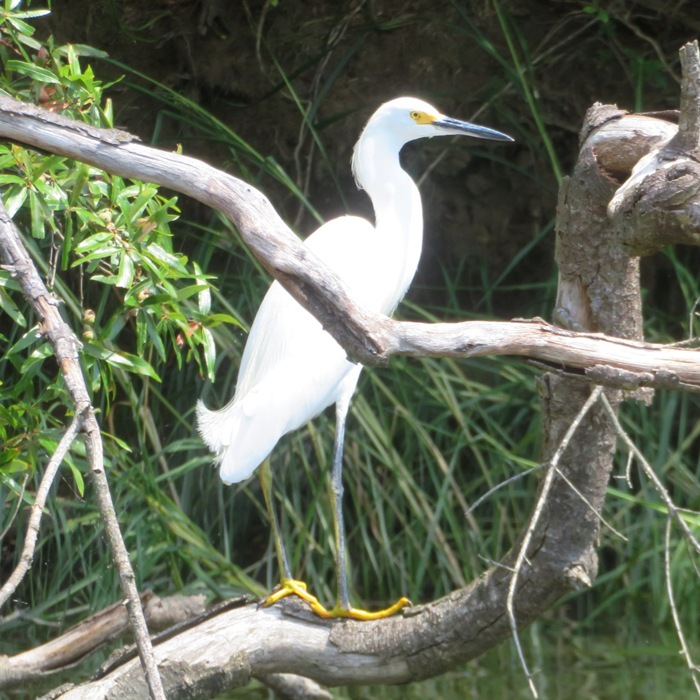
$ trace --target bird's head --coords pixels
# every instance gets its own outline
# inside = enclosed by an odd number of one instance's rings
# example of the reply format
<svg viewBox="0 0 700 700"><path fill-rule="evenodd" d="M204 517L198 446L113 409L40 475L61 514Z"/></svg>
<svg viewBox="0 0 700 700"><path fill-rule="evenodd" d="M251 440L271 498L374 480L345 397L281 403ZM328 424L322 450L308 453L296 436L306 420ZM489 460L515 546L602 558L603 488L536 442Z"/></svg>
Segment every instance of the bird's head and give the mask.
<svg viewBox="0 0 700 700"><path fill-rule="evenodd" d="M489 128L445 116L430 104L417 98L400 97L386 103L379 107L369 120L354 150L352 161L352 170L358 186L364 190L372 178L379 181L384 177L385 167L393 162L398 165L398 154L402 147L408 142L423 138L430 138L434 136L465 135L483 139L510 142L514 140L505 134Z"/></svg>
<svg viewBox="0 0 700 700"><path fill-rule="evenodd" d="M400 97L386 103L377 109L368 122L365 131L393 143L401 145L417 139L443 135L465 135L477 138L509 142L514 141L511 137L493 129L468 122L450 118L440 113L435 107L420 99L411 97Z"/></svg>

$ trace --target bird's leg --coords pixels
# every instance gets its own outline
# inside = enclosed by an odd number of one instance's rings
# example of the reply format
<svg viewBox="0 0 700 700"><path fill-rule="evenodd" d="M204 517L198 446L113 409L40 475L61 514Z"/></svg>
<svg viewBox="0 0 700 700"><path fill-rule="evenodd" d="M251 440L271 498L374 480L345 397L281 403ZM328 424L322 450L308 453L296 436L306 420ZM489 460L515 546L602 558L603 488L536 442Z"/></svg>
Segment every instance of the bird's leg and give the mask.
<svg viewBox="0 0 700 700"><path fill-rule="evenodd" d="M259 468L259 477L268 516L273 533L273 537L281 578L280 585L265 600L262 606L270 606L284 597L294 594L308 602L314 612L323 617L328 617L328 612L312 594L308 593L306 583L293 578L282 539L278 520L273 501L272 486L272 476L269 458L266 458Z"/></svg>
<svg viewBox="0 0 700 700"><path fill-rule="evenodd" d="M322 617L343 617L361 620L373 620L387 618L412 603L404 596L388 609L372 612L350 607L347 578L344 522L342 502L344 490L342 480L343 454L346 421L351 395L349 391L347 396L341 396L336 404L336 429L333 467L331 484L333 497L332 505L336 552L336 565L338 590L336 606L325 615L317 612Z"/></svg>
<svg viewBox="0 0 700 700"><path fill-rule="evenodd" d="M313 594L308 593L306 583L293 578L280 532L279 523L273 502L272 485L272 475L268 457L259 468L259 476L266 508L273 533L274 544L281 574L280 586L273 591L264 601L263 606L268 607L285 597L293 594L306 601L314 613L323 618L350 618L360 620L373 620L387 618L412 603L406 598L401 598L388 609L372 612L351 607L349 601L345 552L345 537L342 504L343 491L342 478L342 466L345 426L350 396L340 398L336 405L337 426L334 449L334 458L331 484L333 493L332 505L336 551L336 566L338 585L338 595L335 607L328 611Z"/></svg>
<svg viewBox="0 0 700 700"><path fill-rule="evenodd" d="M334 443L334 453L331 486L333 499L332 504L336 553L337 596L336 609L345 610L350 609L347 579L344 520L342 503L344 491L342 480L342 474L345 428L347 414L349 407L349 398L341 397L336 404L336 431Z"/></svg>

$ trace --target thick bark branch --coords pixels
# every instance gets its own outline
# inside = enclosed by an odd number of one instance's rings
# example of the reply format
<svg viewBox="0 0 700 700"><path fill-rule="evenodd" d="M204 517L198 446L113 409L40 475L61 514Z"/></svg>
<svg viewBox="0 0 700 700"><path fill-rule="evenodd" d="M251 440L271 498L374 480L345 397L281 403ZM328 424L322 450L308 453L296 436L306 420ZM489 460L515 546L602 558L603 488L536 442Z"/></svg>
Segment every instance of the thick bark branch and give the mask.
<svg viewBox="0 0 700 700"><path fill-rule="evenodd" d="M697 41L684 45L680 51L683 79L681 87L681 110L678 133L667 139L638 163L629 179L616 193L610 204L609 211L617 226L617 235L630 255L644 256L652 254L666 246L681 244L700 245L700 54Z"/></svg>
<svg viewBox="0 0 700 700"><path fill-rule="evenodd" d="M539 320L512 322L475 321L445 324L426 324L396 321L388 319L382 321L392 339L390 354L400 354L418 357L473 357L503 355L531 358L547 365L587 377L596 383L622 388L651 387L696 390L700 385L700 353L696 350L611 337L596 333L572 332Z"/></svg>
<svg viewBox="0 0 700 700"><path fill-rule="evenodd" d="M125 636L129 629L129 622L125 607L121 601L84 620L58 637L44 644L11 657L0 655L0 688L4 689L32 684L37 678L61 671L80 662L106 642ZM162 599L148 591L139 596L149 631L159 631L202 613L204 609L204 596L172 596Z"/></svg>
<svg viewBox="0 0 700 700"><path fill-rule="evenodd" d="M565 341L560 331L543 323L487 324L476 322L453 324L403 323L365 311L348 297L339 279L306 248L279 217L265 197L250 185L194 159L165 152L136 143L134 137L116 130L97 129L0 95L0 135L37 148L76 159L120 175L160 184L192 197L223 212L236 225L246 243L268 271L282 283L299 302L317 316L353 360L368 365L385 363L391 355L462 357L511 354L553 364L562 369L580 372L607 365L626 372L648 372L641 384L666 387L675 373L683 385L698 386L697 376L692 367L695 351L667 347L662 354L658 346L626 346L602 337L567 335ZM633 120L627 130L627 162L658 137L657 131L638 139L637 134L645 131ZM569 324L570 329L592 329L617 334L627 318L620 303L619 317L606 328L579 322ZM576 293L571 291L558 305L564 316L574 317L569 298ZM607 167L618 171L625 166L612 160ZM577 260L583 264L586 251L580 251ZM666 124L658 120L647 119L651 123ZM574 286L586 286L581 279ZM616 126L617 139L622 138Z"/></svg>
<svg viewBox="0 0 700 700"><path fill-rule="evenodd" d="M358 622L346 620L324 621L312 614L299 600L288 599L269 609L250 604L224 612L185 632L156 645L155 652L168 696L179 689L178 697L211 697L225 688L234 688L247 684L251 678L281 673L302 675L330 686L361 684L394 684L415 681L437 675L499 643L510 634L504 610L510 572L506 568L493 568L472 584L428 605L411 608L403 615L376 622ZM141 697L144 691L143 675L136 658L108 670L107 675L57 696L64 700L87 700L107 697L118 688L123 697ZM569 568L561 569L562 562L551 560L546 567L533 563L521 575L517 600L526 601L536 590L538 599L547 606L573 586ZM516 602L516 609L522 620L529 620L534 609ZM183 694L182 678L191 680ZM545 600L539 599L543 585L547 595Z"/></svg>
<svg viewBox="0 0 700 700"><path fill-rule="evenodd" d="M317 316L354 358L370 364L381 360L381 351L367 331L371 317L349 298L337 276L326 268L281 219L267 199L253 187L196 159L147 147L135 142L137 138L118 130L98 129L30 105L0 95L0 136L56 154L72 158L121 176L158 184L187 195L222 212L233 222L245 242L268 272L278 279L299 302Z"/></svg>

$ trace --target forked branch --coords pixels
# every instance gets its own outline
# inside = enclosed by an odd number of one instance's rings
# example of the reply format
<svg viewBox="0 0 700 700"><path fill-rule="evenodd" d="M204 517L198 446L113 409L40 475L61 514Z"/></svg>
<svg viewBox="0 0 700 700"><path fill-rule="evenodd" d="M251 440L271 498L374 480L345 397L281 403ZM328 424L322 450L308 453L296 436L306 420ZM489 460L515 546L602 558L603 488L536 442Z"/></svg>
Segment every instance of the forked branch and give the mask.
<svg viewBox="0 0 700 700"><path fill-rule="evenodd" d="M141 659L146 673L148 691L154 700L164 700L165 696L153 655L149 636L142 610L133 570L121 534L104 469L101 433L93 411L78 357L79 342L58 311L57 302L49 293L30 258L12 221L0 199L0 262L18 282L39 320L41 332L50 340L64 380L74 405L75 417L50 463L35 506L43 509L42 500L64 455L80 427L84 435L90 472L103 522L126 601L125 602ZM35 509L27 535L30 545L38 530L41 511ZM17 574L8 581L7 591L12 591L26 570L18 569Z"/></svg>

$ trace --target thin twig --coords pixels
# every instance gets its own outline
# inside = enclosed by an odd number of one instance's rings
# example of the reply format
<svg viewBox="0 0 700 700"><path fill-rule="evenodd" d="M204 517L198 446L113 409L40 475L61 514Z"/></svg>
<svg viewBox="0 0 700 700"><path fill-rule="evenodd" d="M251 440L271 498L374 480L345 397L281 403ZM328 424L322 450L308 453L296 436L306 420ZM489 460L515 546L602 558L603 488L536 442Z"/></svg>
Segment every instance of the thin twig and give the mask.
<svg viewBox="0 0 700 700"><path fill-rule="evenodd" d="M0 590L0 606L4 605L14 593L26 574L30 569L33 561L43 513L52 484L63 460L80 429L82 421L82 414L76 414L57 446L47 465L36 494L27 526L22 553L16 567Z"/></svg>
<svg viewBox="0 0 700 700"><path fill-rule="evenodd" d="M550 463L545 462L536 466L519 473L500 482L476 500L469 509L465 512L465 516L469 517L478 506L501 488L519 479L543 468L550 466ZM557 469L557 473L564 481L580 498L589 508L603 525L608 528L611 532L625 541L628 539L603 517L602 513L598 511L565 474L561 470Z"/></svg>
<svg viewBox="0 0 700 700"><path fill-rule="evenodd" d="M637 36L644 41L650 44L656 55L658 61L675 82L680 83L683 78L673 68L673 66L667 58L658 41L648 34L642 31L642 29L630 19L630 12L626 11L623 13L613 13L613 17L619 21Z"/></svg>
<svg viewBox="0 0 700 700"><path fill-rule="evenodd" d="M581 500L592 512L600 522L600 523L606 527L615 535L627 542L629 539L615 528L604 518L601 512L597 510L581 492L562 471L557 468L557 475L561 477L564 481L576 494Z"/></svg>
<svg viewBox="0 0 700 700"><path fill-rule="evenodd" d="M688 340L695 340L696 336L694 332L695 319L697 315L698 307L700 304L700 297L695 300L695 301L689 313L689 333Z"/></svg>
<svg viewBox="0 0 700 700"><path fill-rule="evenodd" d="M637 460L647 477L652 483L667 507L667 521L665 545L665 570L667 590L675 628L682 648L682 652L691 673L691 677L698 693L700 696L700 680L698 676L698 668L692 661L685 639L680 622L674 599L670 572L670 525L673 520L678 524L686 541L690 545L700 554L700 542L696 539L682 516L683 509L678 508L649 463L621 425L615 412L603 393L601 402L610 418L614 429L619 438L624 442L630 452Z"/></svg>
<svg viewBox="0 0 700 700"><path fill-rule="evenodd" d="M626 482L629 488L632 489L632 483L631 474L632 466L634 459L634 454L630 451L627 456L626 466L624 475L614 475L613 479L614 478L619 479L625 479Z"/></svg>
<svg viewBox="0 0 700 700"><path fill-rule="evenodd" d="M558 472L558 463L586 414L603 393L603 386L596 386L572 422L549 463L540 494L531 519L518 552L509 586L507 598L507 612L512 635L523 670L527 678L530 690L534 698L539 697L520 642L514 610L514 601L519 574L526 559L526 555L538 522L542 514L555 477Z"/></svg>
<svg viewBox="0 0 700 700"><path fill-rule="evenodd" d="M516 474L502 481L490 489L476 500L468 509L465 513L465 517L469 517L478 506L493 495L495 492L511 483L545 467L548 466L548 463L543 463Z"/></svg>
<svg viewBox="0 0 700 700"><path fill-rule="evenodd" d="M700 554L700 543L694 536L667 490L647 460L622 427L614 411L606 397L602 394L601 401L606 411L611 418L614 430L618 436L635 456L642 469L654 486L667 508L670 516L675 519L688 543Z"/></svg>
<svg viewBox="0 0 700 700"><path fill-rule="evenodd" d="M670 548L670 539L672 519L669 512L666 523L664 547L665 555L665 573L667 592L675 628L681 647L681 651L684 657L689 670L698 695L700 696L700 679L698 676L699 667L693 662L685 637L675 603L671 573Z"/></svg>

